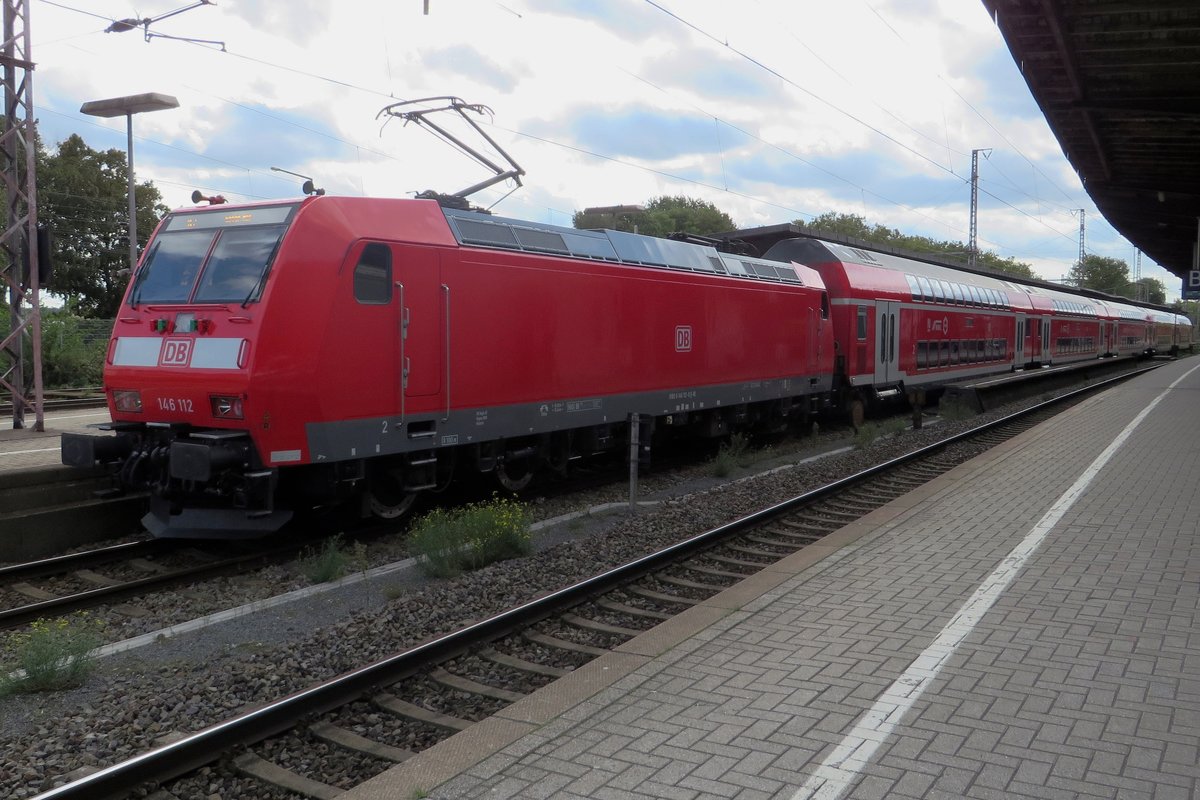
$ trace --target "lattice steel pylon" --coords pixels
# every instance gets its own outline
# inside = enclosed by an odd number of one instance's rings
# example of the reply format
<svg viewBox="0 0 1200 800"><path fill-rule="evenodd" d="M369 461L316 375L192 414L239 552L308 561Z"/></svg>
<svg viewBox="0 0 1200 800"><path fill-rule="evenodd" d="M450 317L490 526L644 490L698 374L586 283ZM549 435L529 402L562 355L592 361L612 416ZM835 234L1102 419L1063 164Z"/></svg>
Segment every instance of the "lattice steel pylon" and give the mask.
<svg viewBox="0 0 1200 800"><path fill-rule="evenodd" d="M0 331L0 390L10 395L12 403L12 428L25 428L25 412L32 408L35 414L35 430L44 430L42 379L40 300L36 199L36 145L33 99L33 69L29 15L30 0L3 0L3 43L0 47L0 65L3 69L5 112L3 131L0 135L0 170L5 196L6 216L0 239L0 273L7 287L10 321L8 332ZM32 383L26 378L32 370Z"/></svg>

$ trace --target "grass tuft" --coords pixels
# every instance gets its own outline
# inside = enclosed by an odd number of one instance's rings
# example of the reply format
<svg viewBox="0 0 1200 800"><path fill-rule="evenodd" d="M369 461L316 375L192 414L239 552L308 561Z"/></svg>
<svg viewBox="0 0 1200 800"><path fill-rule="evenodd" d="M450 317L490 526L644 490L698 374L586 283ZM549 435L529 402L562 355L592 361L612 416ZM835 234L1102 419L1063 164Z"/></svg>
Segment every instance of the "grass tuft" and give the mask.
<svg viewBox="0 0 1200 800"><path fill-rule="evenodd" d="M0 695L52 691L77 687L83 684L94 666L92 652L101 642L102 624L91 619L85 611L68 618L40 619L30 624L29 631L15 634L12 639L14 662L6 665L0 677Z"/></svg>
<svg viewBox="0 0 1200 800"><path fill-rule="evenodd" d="M450 510L436 509L416 521L410 533L410 545L425 572L436 577L448 577L498 561L529 553L533 545L526 508L516 501L494 497L491 501L476 503Z"/></svg>
<svg viewBox="0 0 1200 800"><path fill-rule="evenodd" d="M365 571L366 565L365 545L360 542L354 544L349 552L344 547L341 533L327 539L320 550L305 549L300 560L300 568L305 577L313 584L327 583L339 579L351 571L351 566L357 566L360 571Z"/></svg>
<svg viewBox="0 0 1200 800"><path fill-rule="evenodd" d="M735 433L730 437L729 441L720 445L714 462L713 471L714 476L722 478L729 476L735 468L748 466L753 461L750 457L750 442L744 435Z"/></svg>
<svg viewBox="0 0 1200 800"><path fill-rule="evenodd" d="M854 443L857 448L864 449L877 439L887 438L901 434L908 429L909 422L903 418L892 418L874 422L866 422L858 429L854 437Z"/></svg>

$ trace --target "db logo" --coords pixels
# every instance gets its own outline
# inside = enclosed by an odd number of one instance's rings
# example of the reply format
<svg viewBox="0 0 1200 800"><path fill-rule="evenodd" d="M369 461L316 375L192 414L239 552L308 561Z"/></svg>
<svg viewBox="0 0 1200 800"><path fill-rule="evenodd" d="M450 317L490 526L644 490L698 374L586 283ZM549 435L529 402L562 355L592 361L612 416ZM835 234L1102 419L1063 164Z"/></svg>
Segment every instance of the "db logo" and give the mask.
<svg viewBox="0 0 1200 800"><path fill-rule="evenodd" d="M691 326L677 326L675 330L675 350L678 352L688 352L692 350L693 334Z"/></svg>
<svg viewBox="0 0 1200 800"><path fill-rule="evenodd" d="M188 339L166 339L163 343L159 361L159 366L173 366L184 367L188 366L192 353L192 341Z"/></svg>

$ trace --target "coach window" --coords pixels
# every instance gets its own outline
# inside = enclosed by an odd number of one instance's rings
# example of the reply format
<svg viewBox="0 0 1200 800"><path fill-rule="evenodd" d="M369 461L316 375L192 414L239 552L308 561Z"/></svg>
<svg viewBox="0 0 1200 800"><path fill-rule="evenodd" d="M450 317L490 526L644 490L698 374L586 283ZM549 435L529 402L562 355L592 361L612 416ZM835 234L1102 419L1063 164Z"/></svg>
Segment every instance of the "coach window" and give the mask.
<svg viewBox="0 0 1200 800"><path fill-rule="evenodd" d="M921 300L928 302L932 302L934 299L934 295L929 280L922 276L918 276L917 278L921 291Z"/></svg>
<svg viewBox="0 0 1200 800"><path fill-rule="evenodd" d="M920 370L928 367L928 342L924 341L917 342L917 366Z"/></svg>
<svg viewBox="0 0 1200 800"><path fill-rule="evenodd" d="M867 337L867 330L868 308L861 305L857 307L857 339L860 341L865 341Z"/></svg>
<svg viewBox="0 0 1200 800"><path fill-rule="evenodd" d="M961 284L956 283L952 283L951 288L955 303L961 306L964 302L964 297Z"/></svg>
<svg viewBox="0 0 1200 800"><path fill-rule="evenodd" d="M944 292L942 284L938 279L930 279L931 284L934 296L937 302L944 302L946 298Z"/></svg>
<svg viewBox="0 0 1200 800"><path fill-rule="evenodd" d="M386 245L378 243L371 243L366 245L355 268L354 275L354 289L355 299L361 304L386 304L390 302L392 294L392 265L390 249Z"/></svg>
<svg viewBox="0 0 1200 800"><path fill-rule="evenodd" d="M909 274L905 274L905 278L909 288L913 301L918 301L922 300L920 287L915 276Z"/></svg>

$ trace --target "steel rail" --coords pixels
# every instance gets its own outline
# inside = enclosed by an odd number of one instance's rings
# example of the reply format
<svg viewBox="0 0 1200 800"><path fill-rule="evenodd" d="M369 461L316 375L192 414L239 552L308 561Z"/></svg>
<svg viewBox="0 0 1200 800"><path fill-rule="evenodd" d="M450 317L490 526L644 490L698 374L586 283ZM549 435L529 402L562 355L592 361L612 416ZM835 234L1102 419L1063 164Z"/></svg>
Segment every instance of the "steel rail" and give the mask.
<svg viewBox="0 0 1200 800"><path fill-rule="evenodd" d="M453 657L479 642L491 640L593 596L625 584L685 555L699 550L892 469L1076 398L1157 368L1157 364L1084 387L882 463L675 544L464 628L267 704L261 708L211 726L200 731L41 794L31 800L95 800L121 797L143 783L159 783L175 778L212 761L215 755L235 746L251 744L293 726L298 718L335 709L379 687L407 677L433 662Z"/></svg>
<svg viewBox="0 0 1200 800"><path fill-rule="evenodd" d="M248 564L294 554L302 551L310 542L298 542L184 569L125 582L118 585L98 588L30 604L0 612L0 629L10 628L52 615L94 606L116 599L141 594L146 590L180 583L241 568Z"/></svg>
<svg viewBox="0 0 1200 800"><path fill-rule="evenodd" d="M121 559L153 554L169 546L166 540L157 539L124 543L82 552L0 567L0 580L7 581L18 579L31 578L75 570L87 566L109 562Z"/></svg>

